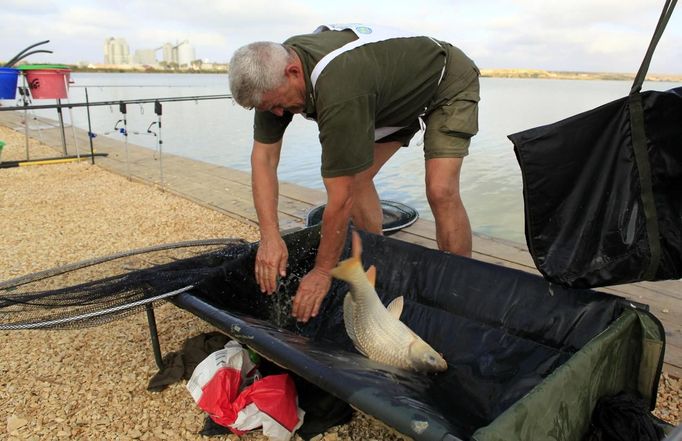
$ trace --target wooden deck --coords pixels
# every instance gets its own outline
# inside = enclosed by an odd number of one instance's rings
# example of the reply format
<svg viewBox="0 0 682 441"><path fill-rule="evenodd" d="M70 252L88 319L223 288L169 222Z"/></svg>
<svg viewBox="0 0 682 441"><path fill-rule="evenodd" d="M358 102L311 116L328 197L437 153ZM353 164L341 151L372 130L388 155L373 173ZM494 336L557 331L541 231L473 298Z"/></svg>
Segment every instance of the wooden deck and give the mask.
<svg viewBox="0 0 682 441"><path fill-rule="evenodd" d="M256 225L257 219L251 198L250 173L167 154L163 155L163 189ZM678 377L682 377L682 281L662 281L658 282L645 282L601 288L596 290L614 294L649 306L651 311L664 325L666 332L666 349L664 370ZM94 160L99 166L137 181L161 185L161 175L158 160L154 158L152 150L129 144L129 163L126 167L126 156L123 142L101 136L94 139L95 151L101 153L109 153L107 158L98 157ZM479 260L532 273L539 274L525 245L475 234L473 240L473 258ZM280 226L282 230L303 226L306 213L313 207L326 202L324 192L306 188L290 183L280 183ZM420 219L413 225L393 235L392 237L436 249L434 222ZM39 136L34 131L30 135L62 151L61 136L57 128L47 128L55 123L47 121L40 123L30 122L43 127ZM0 124L23 131L22 115L14 112L0 112ZM89 152L89 143L86 132L76 129L76 138L81 154ZM69 154L75 154L74 142L70 128L67 132L67 146Z"/></svg>

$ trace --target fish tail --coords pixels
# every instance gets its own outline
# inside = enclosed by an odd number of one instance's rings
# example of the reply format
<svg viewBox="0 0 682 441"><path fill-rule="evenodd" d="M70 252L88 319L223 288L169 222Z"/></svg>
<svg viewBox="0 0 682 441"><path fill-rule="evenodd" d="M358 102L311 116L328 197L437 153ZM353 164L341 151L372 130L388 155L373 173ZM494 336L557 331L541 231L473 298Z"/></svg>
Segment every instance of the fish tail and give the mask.
<svg viewBox="0 0 682 441"><path fill-rule="evenodd" d="M362 250L362 246L360 236L356 231L352 231L352 256L349 258L342 261L333 269L331 271L332 276L341 280L348 281L357 270L357 266L362 270L361 256Z"/></svg>
<svg viewBox="0 0 682 441"><path fill-rule="evenodd" d="M358 270L362 271L361 263L359 259L355 257L352 257L347 259L340 262L336 267L331 270L331 275L336 278L345 281L349 281L352 277Z"/></svg>
<svg viewBox="0 0 682 441"><path fill-rule="evenodd" d="M361 239L357 231L353 230L352 233L352 256L358 260L359 261L360 261L362 252L362 244Z"/></svg>

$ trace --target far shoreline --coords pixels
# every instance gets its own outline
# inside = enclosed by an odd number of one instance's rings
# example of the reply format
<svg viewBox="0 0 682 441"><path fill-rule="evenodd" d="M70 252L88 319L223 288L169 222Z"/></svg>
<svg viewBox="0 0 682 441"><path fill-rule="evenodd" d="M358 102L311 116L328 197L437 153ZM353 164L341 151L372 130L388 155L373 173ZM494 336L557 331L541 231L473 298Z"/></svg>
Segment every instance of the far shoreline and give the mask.
<svg viewBox="0 0 682 441"><path fill-rule="evenodd" d="M595 72L565 71L551 71L536 69L481 69L481 77L500 78L518 78L541 79L556 79L579 80L606 80L633 81L636 75L635 73ZM651 73L646 76L645 81L668 82L682 82L682 75L664 74Z"/></svg>
<svg viewBox="0 0 682 441"><path fill-rule="evenodd" d="M637 73L607 72L565 71L557 71L538 69L494 68L480 68L481 77L486 78L550 79L573 80L602 80L633 81ZM179 73L188 74L229 74L229 67L225 64L216 64L213 68L201 67L188 67L184 68L174 67L158 67L146 65L85 65L61 64L73 72L82 73L144 73L175 74ZM649 73L646 77L646 81L661 82L682 82L682 74L671 74Z"/></svg>

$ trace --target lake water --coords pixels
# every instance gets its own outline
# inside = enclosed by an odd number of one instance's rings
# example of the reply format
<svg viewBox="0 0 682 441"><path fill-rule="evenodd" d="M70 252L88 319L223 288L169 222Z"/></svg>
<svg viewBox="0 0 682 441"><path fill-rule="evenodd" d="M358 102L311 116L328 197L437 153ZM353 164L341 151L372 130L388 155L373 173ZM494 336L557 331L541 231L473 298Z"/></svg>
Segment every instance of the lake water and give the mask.
<svg viewBox="0 0 682 441"><path fill-rule="evenodd" d="M462 196L475 232L524 243L524 217L521 173L507 135L540 125L551 123L627 95L630 88L630 82L610 81L481 78L480 133L473 138L469 155L464 161L461 180ZM252 133L252 114L227 100L163 103L161 136L165 152L248 171ZM189 74L135 74L75 73L71 75L74 82L69 95L71 102L84 102L87 88L90 101L224 94L228 93L227 75ZM408 148L401 149L387 164L377 178L376 183L381 198L405 203L417 209L423 218L432 219L424 192L424 169L422 148L416 145L419 133ZM279 179L314 188L323 188L320 176L320 152L316 124L296 116L285 136ZM156 138L146 132L150 124L157 120L152 104L128 106L129 142L152 148L156 148ZM113 128L122 117L117 106L91 108L92 131L100 136L122 137ZM87 116L84 108L73 109L74 125L87 129ZM666 90L680 85L673 83L645 83L643 90ZM54 109L35 112L46 117L56 118ZM50 100L38 100L33 104L47 104ZM69 112L65 112L65 119L69 122Z"/></svg>

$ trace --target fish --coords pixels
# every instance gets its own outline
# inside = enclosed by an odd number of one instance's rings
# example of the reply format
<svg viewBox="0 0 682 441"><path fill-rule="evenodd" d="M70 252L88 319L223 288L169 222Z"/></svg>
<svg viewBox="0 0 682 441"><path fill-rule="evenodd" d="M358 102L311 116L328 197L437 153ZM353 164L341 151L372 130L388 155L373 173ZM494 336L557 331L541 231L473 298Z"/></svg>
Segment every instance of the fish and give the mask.
<svg viewBox="0 0 682 441"><path fill-rule="evenodd" d="M376 270L373 265L365 272L361 261L362 247L361 239L357 231L352 231L352 256L341 262L330 271L332 276L349 284L350 289L344 298L343 313L346 332L357 350L368 358L381 363L416 372L441 372L447 370L447 362L440 354L399 319L405 302L402 296L395 298L386 308L382 303L374 288Z"/></svg>

